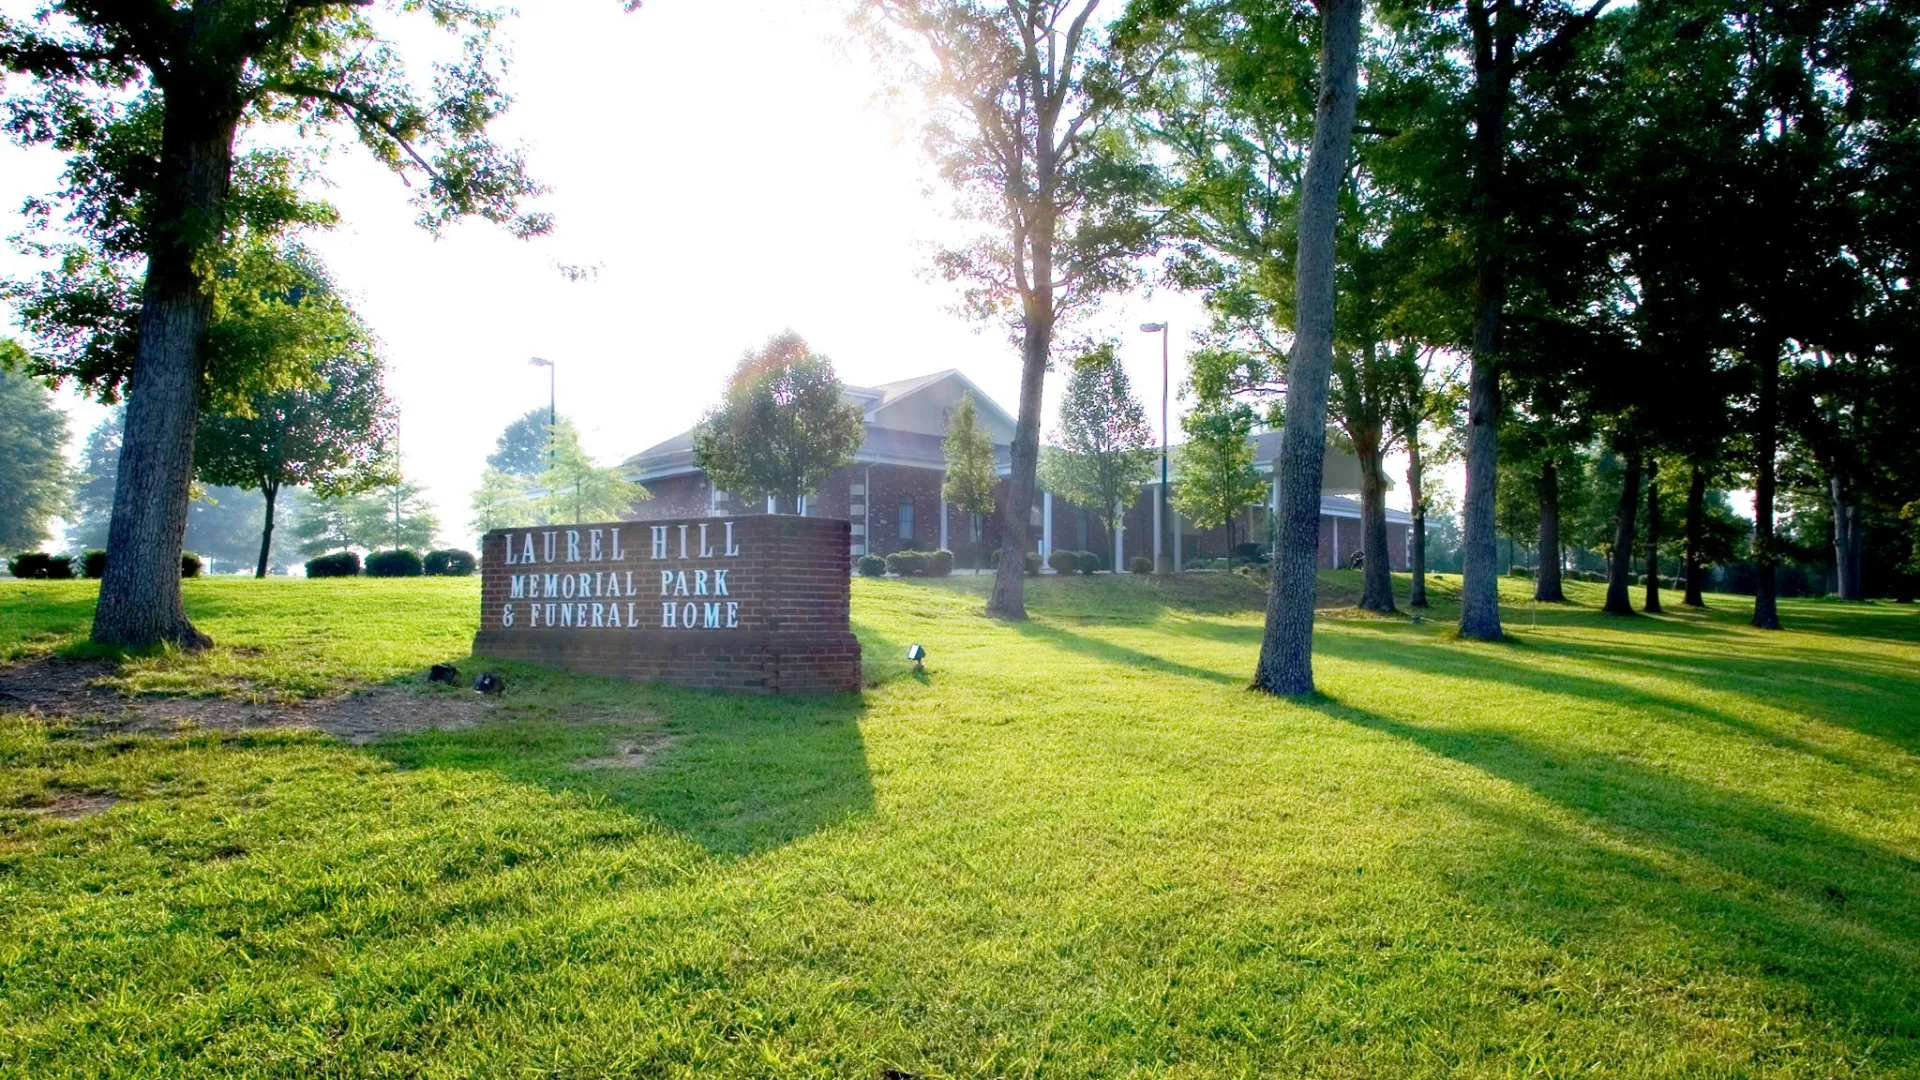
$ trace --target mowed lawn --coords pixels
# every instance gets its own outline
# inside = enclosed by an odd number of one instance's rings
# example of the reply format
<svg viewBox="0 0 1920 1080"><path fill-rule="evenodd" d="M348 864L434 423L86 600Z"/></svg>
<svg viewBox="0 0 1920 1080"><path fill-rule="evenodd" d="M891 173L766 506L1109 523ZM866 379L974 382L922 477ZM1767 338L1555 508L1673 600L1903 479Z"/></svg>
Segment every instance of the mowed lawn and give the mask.
<svg viewBox="0 0 1920 1080"><path fill-rule="evenodd" d="M1285 703L1245 691L1260 639L1259 592L1243 580L1210 574L1172 583L1130 577L1033 581L1031 624L1004 626L978 616L987 579L855 582L855 614L873 684L859 699L765 700L677 692L503 667L511 687L498 722L352 747L309 732L106 737L20 715L0 719L0 1073L8 1076L573 1077L1575 1076L1828 1077L1920 1075L1920 620L1908 606L1783 602L1786 633L1749 631L1742 599L1713 596L1714 611L1617 621L1597 613L1598 587L1574 585L1577 607L1533 609L1513 582L1509 645L1464 644L1447 636L1448 600L1426 622L1325 616L1315 639L1323 700ZM422 673L431 661L464 658L477 613L473 581L189 582L189 610L224 646L210 656L142 658L112 677L129 692L298 697ZM85 629L88 586L0 582L0 657L64 649ZM108 809L68 820L29 812L65 792L115 797ZM931 652L924 675L900 658L915 640Z"/></svg>

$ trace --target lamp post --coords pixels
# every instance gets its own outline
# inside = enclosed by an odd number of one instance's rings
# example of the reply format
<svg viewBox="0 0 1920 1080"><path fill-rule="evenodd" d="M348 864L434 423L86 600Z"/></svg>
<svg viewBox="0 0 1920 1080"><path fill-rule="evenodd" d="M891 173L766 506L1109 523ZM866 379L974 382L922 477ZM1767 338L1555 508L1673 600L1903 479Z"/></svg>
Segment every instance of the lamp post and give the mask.
<svg viewBox="0 0 1920 1080"><path fill-rule="evenodd" d="M1167 322L1141 323L1140 330L1144 333L1156 333L1161 336L1163 349L1162 440L1160 459L1160 479L1155 506L1154 537L1155 574L1169 574L1173 569L1171 555L1166 552L1163 545L1169 475L1169 400L1170 394L1169 327Z"/></svg>
<svg viewBox="0 0 1920 1080"><path fill-rule="evenodd" d="M547 359L534 357L529 360L531 366L548 368L550 376L550 409L548 438L549 448L549 465L551 470L554 463L555 454L553 429L557 424L557 376L555 363Z"/></svg>

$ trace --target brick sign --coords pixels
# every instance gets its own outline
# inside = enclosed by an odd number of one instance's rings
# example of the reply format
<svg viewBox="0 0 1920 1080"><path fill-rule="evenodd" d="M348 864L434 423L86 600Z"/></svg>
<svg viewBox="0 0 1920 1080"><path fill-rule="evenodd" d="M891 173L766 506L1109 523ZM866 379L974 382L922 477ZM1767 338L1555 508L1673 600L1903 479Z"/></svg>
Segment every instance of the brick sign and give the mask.
<svg viewBox="0 0 1920 1080"><path fill-rule="evenodd" d="M745 517L519 528L489 532L482 541L482 622L473 647L476 655L691 687L767 693L854 693L861 686L860 648L849 627L850 523L836 519L756 515Z"/></svg>

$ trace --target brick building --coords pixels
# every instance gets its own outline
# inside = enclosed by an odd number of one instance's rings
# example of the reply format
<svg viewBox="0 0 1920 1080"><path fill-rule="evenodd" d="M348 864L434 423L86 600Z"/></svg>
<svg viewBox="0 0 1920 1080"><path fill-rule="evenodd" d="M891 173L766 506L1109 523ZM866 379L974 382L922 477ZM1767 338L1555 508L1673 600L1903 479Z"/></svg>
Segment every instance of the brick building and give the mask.
<svg viewBox="0 0 1920 1080"><path fill-rule="evenodd" d="M992 514L969 514L948 506L941 497L944 460L942 445L946 423L966 393L974 396L980 421L994 443L1000 476L1008 476L1015 419L957 370L870 387L846 387L846 398L864 410L865 439L853 465L832 474L816 495L793 507L772 500L749 506L732 494L715 488L693 460L691 430L638 453L624 463L629 478L647 486L653 498L636 504L629 518L646 521L754 513L780 513L847 519L851 524L851 555L894 553L906 539L953 550L960 566L970 566L1002 542L1006 487L1003 478ZM1124 567L1133 555L1152 555L1158 482L1147 485L1110 539L1096 516L1045 491L1029 512L1031 545L1043 556L1055 548L1100 551L1111 565ZM1359 502L1359 468L1355 458L1329 450L1323 476L1321 543L1322 566L1345 565L1361 547ZM1166 540L1178 564L1229 554L1228 530L1224 525L1201 531L1173 514ZM1267 542L1272 498L1244 509L1231 530L1235 542ZM1411 520L1404 512L1388 509L1389 550L1396 570L1406 565ZM1270 477L1279 449L1278 432L1256 435L1256 468Z"/></svg>

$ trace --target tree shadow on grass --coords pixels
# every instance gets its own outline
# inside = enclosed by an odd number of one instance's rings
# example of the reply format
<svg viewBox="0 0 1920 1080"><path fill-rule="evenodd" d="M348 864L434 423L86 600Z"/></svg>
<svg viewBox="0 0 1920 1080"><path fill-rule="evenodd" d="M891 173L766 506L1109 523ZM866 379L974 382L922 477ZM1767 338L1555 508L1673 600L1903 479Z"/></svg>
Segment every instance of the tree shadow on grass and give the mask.
<svg viewBox="0 0 1920 1080"><path fill-rule="evenodd" d="M425 732L382 740L367 749L404 768L486 771L553 791L585 795L649 818L720 856L744 856L781 846L872 812L875 799L859 726L866 705L857 695L805 698L710 693L558 673L524 665L489 664L506 675L510 687L499 721L463 730Z"/></svg>
<svg viewBox="0 0 1920 1080"><path fill-rule="evenodd" d="M1316 635L1316 654L1361 663L1383 664L1418 673L1513 686L1547 696L1631 709L1699 731L1737 735L1881 779L1893 778L1888 769L1861 756L1798 738L1750 717L1626 683L1522 662L1511 653L1516 648L1530 654L1544 650L1530 642L1491 647L1460 647L1430 639L1410 641L1379 636L1364 638L1335 634Z"/></svg>
<svg viewBox="0 0 1920 1080"><path fill-rule="evenodd" d="M1451 882L1480 905L1536 933L1558 940L1573 925L1600 936L1650 923L1669 923L1685 933L1689 946L1684 961L1699 972L1730 972L1761 983L1791 986L1774 1001L1819 1000L1816 1021L1847 1030L1850 1040L1891 1051L1891 1059L1912 1062L1920 1053L1920 861L1761 798L1649 769L1600 752L1498 732L1410 722L1324 698L1307 706L1333 719L1380 733L1526 789L1575 814L1585 828L1575 830L1512 808L1479 803L1470 809L1508 842Z"/></svg>
<svg viewBox="0 0 1920 1080"><path fill-rule="evenodd" d="M1559 658L1571 665L1611 666L1685 681L1704 690L1739 696L1770 708L1787 708L1809 719L1876 738L1909 752L1920 752L1920 674L1893 664L1867 663L1828 653L1811 659L1773 655L1751 656L1683 628L1663 628L1646 638L1571 639L1558 636L1528 636L1516 628L1518 654L1495 648L1454 648L1428 637L1410 638L1393 626L1359 621L1341 624L1355 635L1321 635L1315 647L1324 653L1358 661L1375 661L1416 670L1478 678L1488 664L1487 678L1551 693L1640 706L1717 724L1785 748L1811 754L1851 768L1874 772L1872 764L1789 736L1736 711L1710 709L1693 702L1630 685L1520 661L1519 657Z"/></svg>
<svg viewBox="0 0 1920 1080"><path fill-rule="evenodd" d="M1028 621L1010 625L1025 639L1050 645L1105 663L1160 672L1181 677L1205 680L1225 685L1244 688L1250 681L1246 678L1215 670L1185 664L1098 637L1044 622Z"/></svg>

